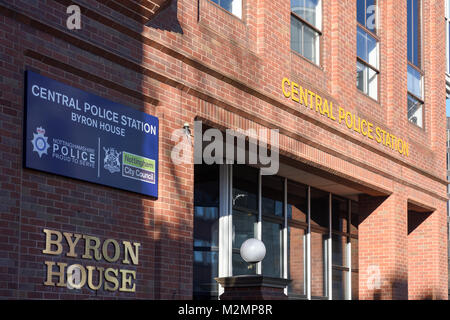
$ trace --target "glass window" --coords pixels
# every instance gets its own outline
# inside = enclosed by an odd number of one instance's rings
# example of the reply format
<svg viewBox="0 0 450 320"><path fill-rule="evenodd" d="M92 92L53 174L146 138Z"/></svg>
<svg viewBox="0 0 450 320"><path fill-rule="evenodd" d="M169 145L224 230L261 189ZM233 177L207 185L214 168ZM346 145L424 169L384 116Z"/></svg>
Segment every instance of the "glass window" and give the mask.
<svg viewBox="0 0 450 320"><path fill-rule="evenodd" d="M374 0L357 0L357 20L359 24L363 26L367 29L373 32L377 31L376 30L376 1Z"/></svg>
<svg viewBox="0 0 450 320"><path fill-rule="evenodd" d="M408 61L414 65L420 68L420 31L420 5L419 0L407 0L407 31L408 33L407 38L408 46L407 51Z"/></svg>
<svg viewBox="0 0 450 320"><path fill-rule="evenodd" d="M307 225L308 199L308 188L305 186L295 182L288 180L287 185L287 207L288 229L288 246L287 250L288 254L288 278L292 281L288 288L288 295L292 298L306 298L305 275L305 238Z"/></svg>
<svg viewBox="0 0 450 320"><path fill-rule="evenodd" d="M408 108L407 112L408 120L412 123L420 127L423 127L423 104L421 101L410 95L408 95Z"/></svg>
<svg viewBox="0 0 450 320"><path fill-rule="evenodd" d="M332 298L334 300L342 300L346 299L347 281L348 274L349 272L345 270L339 269L333 269L332 278L332 287L333 285Z"/></svg>
<svg viewBox="0 0 450 320"><path fill-rule="evenodd" d="M234 165L233 168L233 208L256 213L258 212L258 176L259 174L258 169L243 165Z"/></svg>
<svg viewBox="0 0 450 320"><path fill-rule="evenodd" d="M232 241L233 245L232 262L233 275L237 275L256 274L256 266L249 264L243 260L240 254L240 248L243 242L251 238L255 238L257 233L257 215L250 213L245 213L233 210L233 236Z"/></svg>
<svg viewBox="0 0 450 320"><path fill-rule="evenodd" d="M311 210L310 209L311 219L310 223L311 227L311 234L310 236L311 242L310 246L311 250L311 296L316 297L327 297L327 247L326 242L329 237L329 193L313 188L311 188L310 196Z"/></svg>
<svg viewBox="0 0 450 320"><path fill-rule="evenodd" d="M341 236L334 234L333 233L332 240L332 262L333 266L336 266L347 267L347 237L345 236Z"/></svg>
<svg viewBox="0 0 450 320"><path fill-rule="evenodd" d="M334 197L333 195L332 204L332 230L335 231L346 233L348 232L348 217L349 213L348 206L348 200L340 198Z"/></svg>
<svg viewBox="0 0 450 320"><path fill-rule="evenodd" d="M291 49L297 52L314 63L319 64L319 55L320 37L321 33L320 29L321 21L321 7L320 0L291 0Z"/></svg>
<svg viewBox="0 0 450 320"><path fill-rule="evenodd" d="M358 232L359 224L361 219L360 217L359 206L357 202L351 201L351 217L350 222L351 220L350 226L351 238L350 242L351 248L351 276L352 286L351 290L352 294L352 300L359 300L359 261L358 238Z"/></svg>
<svg viewBox="0 0 450 320"><path fill-rule="evenodd" d="M423 126L423 75L419 70L421 62L421 49L420 44L421 40L420 15L420 4L419 0L407 0L407 16L408 34L407 38L408 46L408 70L407 75L408 97L407 117L410 122L422 128Z"/></svg>
<svg viewBox="0 0 450 320"><path fill-rule="evenodd" d="M217 282L213 279L218 276L218 236L219 214L219 171L217 165L208 166L200 165L195 165L194 170L194 252L193 279L194 299L206 299L217 298L218 294L218 289Z"/></svg>
<svg viewBox="0 0 450 320"><path fill-rule="evenodd" d="M261 193L262 198L261 201L261 210L263 218L262 225L262 240L266 247L266 255L262 263L262 274L271 277L282 277L282 272L283 254L282 245L283 239L282 234L284 223L284 187L285 179L277 176L271 176L265 175L261 177L262 184Z"/></svg>
<svg viewBox="0 0 450 320"><path fill-rule="evenodd" d="M262 178L262 214L273 215L280 217L284 216L284 179L276 176L263 175Z"/></svg>
<svg viewBox="0 0 450 320"><path fill-rule="evenodd" d="M422 95L423 90L422 81L422 76L420 72L410 65L408 65L407 72L408 70L407 77L407 83L408 91L414 95L419 98L423 98L423 93Z"/></svg>
<svg viewBox="0 0 450 320"><path fill-rule="evenodd" d="M378 67L379 63L378 50L378 42L375 35L376 27L376 8L375 1L363 0L357 0L357 19L358 23L357 30L357 81L356 85L359 90L376 100L378 97Z"/></svg>
<svg viewBox="0 0 450 320"><path fill-rule="evenodd" d="M358 57L374 67L378 67L378 62L377 43L376 39L361 28L357 26L357 53Z"/></svg>
<svg viewBox="0 0 450 320"><path fill-rule="evenodd" d="M308 206L307 195L308 191L306 186L293 182L288 180L287 187L287 214L288 220L292 220L302 222L306 222L307 214L307 204Z"/></svg>
<svg viewBox="0 0 450 320"><path fill-rule="evenodd" d="M257 234L258 210L258 188L259 170L255 168L243 165L235 165L233 168L233 179L232 183L233 189L233 197L232 201L233 209L233 215L232 219L233 229L233 237L232 241L233 245L232 261L233 275L256 274L256 266L246 263L242 258L240 254L240 248L243 242L251 238L255 238Z"/></svg>
<svg viewBox="0 0 450 320"><path fill-rule="evenodd" d="M220 6L226 10L232 13L237 16L237 17L242 18L242 0L210 0L212 1Z"/></svg>
<svg viewBox="0 0 450 320"><path fill-rule="evenodd" d="M288 226L288 278L292 280L288 288L288 295L291 297L302 297L306 295L305 280L305 252L304 241L306 233L304 229Z"/></svg>
<svg viewBox="0 0 450 320"><path fill-rule="evenodd" d="M275 223L263 220L262 229L262 240L266 247L266 255L262 262L262 273L264 276L280 278L282 277L283 252L282 247L282 236L283 224Z"/></svg>

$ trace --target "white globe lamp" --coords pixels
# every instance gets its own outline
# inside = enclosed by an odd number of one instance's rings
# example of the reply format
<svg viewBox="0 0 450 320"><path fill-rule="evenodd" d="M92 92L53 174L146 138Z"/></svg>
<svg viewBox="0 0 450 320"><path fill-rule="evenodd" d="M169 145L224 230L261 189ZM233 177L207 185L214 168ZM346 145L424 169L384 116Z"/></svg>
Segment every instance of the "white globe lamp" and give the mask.
<svg viewBox="0 0 450 320"><path fill-rule="evenodd" d="M248 263L254 264L259 262L263 260L265 256L266 252L265 244L261 241L253 238L247 240L241 245L240 252L242 259Z"/></svg>

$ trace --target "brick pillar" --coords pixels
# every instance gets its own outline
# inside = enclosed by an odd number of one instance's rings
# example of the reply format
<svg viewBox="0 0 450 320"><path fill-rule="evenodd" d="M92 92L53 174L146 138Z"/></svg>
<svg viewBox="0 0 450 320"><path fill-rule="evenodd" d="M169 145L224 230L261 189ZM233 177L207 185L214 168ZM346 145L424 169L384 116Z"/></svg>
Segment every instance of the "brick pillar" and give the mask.
<svg viewBox="0 0 450 320"><path fill-rule="evenodd" d="M361 196L360 201L359 247L359 295L361 300L398 299L408 299L408 270L407 239L407 201L401 190L395 190L393 194L387 197L379 197Z"/></svg>
<svg viewBox="0 0 450 320"><path fill-rule="evenodd" d="M287 300L287 297L284 293L284 289L290 282L290 280L278 278L272 278L259 275L241 275L243 276L238 276L219 278L215 278L216 281L224 287L224 293L220 296L220 300Z"/></svg>
<svg viewBox="0 0 450 320"><path fill-rule="evenodd" d="M410 210L408 214L408 298L416 300L437 299L448 299L447 266L447 255L446 244L447 238L446 229L446 204L443 200L434 212L417 212Z"/></svg>

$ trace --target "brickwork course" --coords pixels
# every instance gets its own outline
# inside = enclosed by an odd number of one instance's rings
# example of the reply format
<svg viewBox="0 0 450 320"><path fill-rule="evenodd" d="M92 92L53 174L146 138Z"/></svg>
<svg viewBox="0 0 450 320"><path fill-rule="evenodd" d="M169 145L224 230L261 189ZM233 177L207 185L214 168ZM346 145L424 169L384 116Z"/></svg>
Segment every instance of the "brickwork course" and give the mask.
<svg viewBox="0 0 450 320"><path fill-rule="evenodd" d="M359 199L363 218L359 227L359 299L448 299L445 79L446 55L444 13L444 0L422 0L424 96L424 130L407 121L407 24L406 1L391 0L379 1L379 99L375 102L356 88L356 1L323 1L323 22L319 66L290 50L290 1L244 0L241 20L209 0L148 1L58 0L36 1L0 0L0 299L110 299L191 299L193 292L193 230L194 164L174 165L169 156L175 144L171 139L172 132L197 119L221 129L278 129L280 133L280 152L283 157L347 184L369 191ZM32 70L53 79L158 117L159 121L159 196L156 200L142 195L23 168L24 70ZM136 271L136 292L77 290L44 285L47 260L61 261L41 254L46 245L43 229L91 235L104 240L109 238L140 242L139 265L131 267ZM285 97L280 85L285 77L332 101L336 112L338 105L409 142L408 158ZM81 7L81 30L67 30L67 8L71 3ZM370 265L380 268L381 286L376 290L368 286ZM71 259L72 263L87 263L81 259ZM415 212L426 212L417 218ZM91 265L105 265L90 261Z"/></svg>

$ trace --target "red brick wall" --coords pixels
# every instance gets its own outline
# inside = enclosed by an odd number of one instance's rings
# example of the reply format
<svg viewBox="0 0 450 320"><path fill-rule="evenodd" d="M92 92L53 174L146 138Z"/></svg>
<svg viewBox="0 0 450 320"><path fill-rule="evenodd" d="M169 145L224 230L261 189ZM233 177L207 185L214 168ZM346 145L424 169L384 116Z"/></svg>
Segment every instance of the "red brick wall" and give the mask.
<svg viewBox="0 0 450 320"><path fill-rule="evenodd" d="M73 1L82 6L82 30L72 31L66 29L66 7L72 1L56 0L32 2L13 0L0 4L0 248L0 297L41 298L110 298L107 293L87 291L77 292L44 286L43 228L90 234L97 237L136 241L142 243L136 295L120 294L122 298L191 298L192 291L193 165L175 166L170 160L171 132L197 117L223 128L280 128L280 150L283 155L349 181L390 195L376 207L373 199L367 198L367 217L359 230L360 298L373 298L375 294L367 289L367 268L371 263L380 265L382 280L381 298L397 298L420 297L431 290L433 298L447 298L447 287L445 205L445 92L444 73L445 57L444 0L423 0L424 18L425 130L416 128L406 120L406 1L380 1L380 93L378 102L372 101L356 89L356 9L354 0L324 2L321 66L315 66L290 50L290 1L245 0L242 22L206 0L195 1L178 0L178 17L183 33L149 27L106 6L106 1ZM22 140L24 71L27 67L44 75L160 117L159 199L155 200L139 195L22 168ZM282 77L288 77L320 93L340 105L406 139L410 145L410 157L405 158L376 143L285 98L281 90ZM416 260L416 237L407 235L407 200L436 209L417 231L423 232L427 254ZM419 262L432 266L425 272L419 273Z"/></svg>

